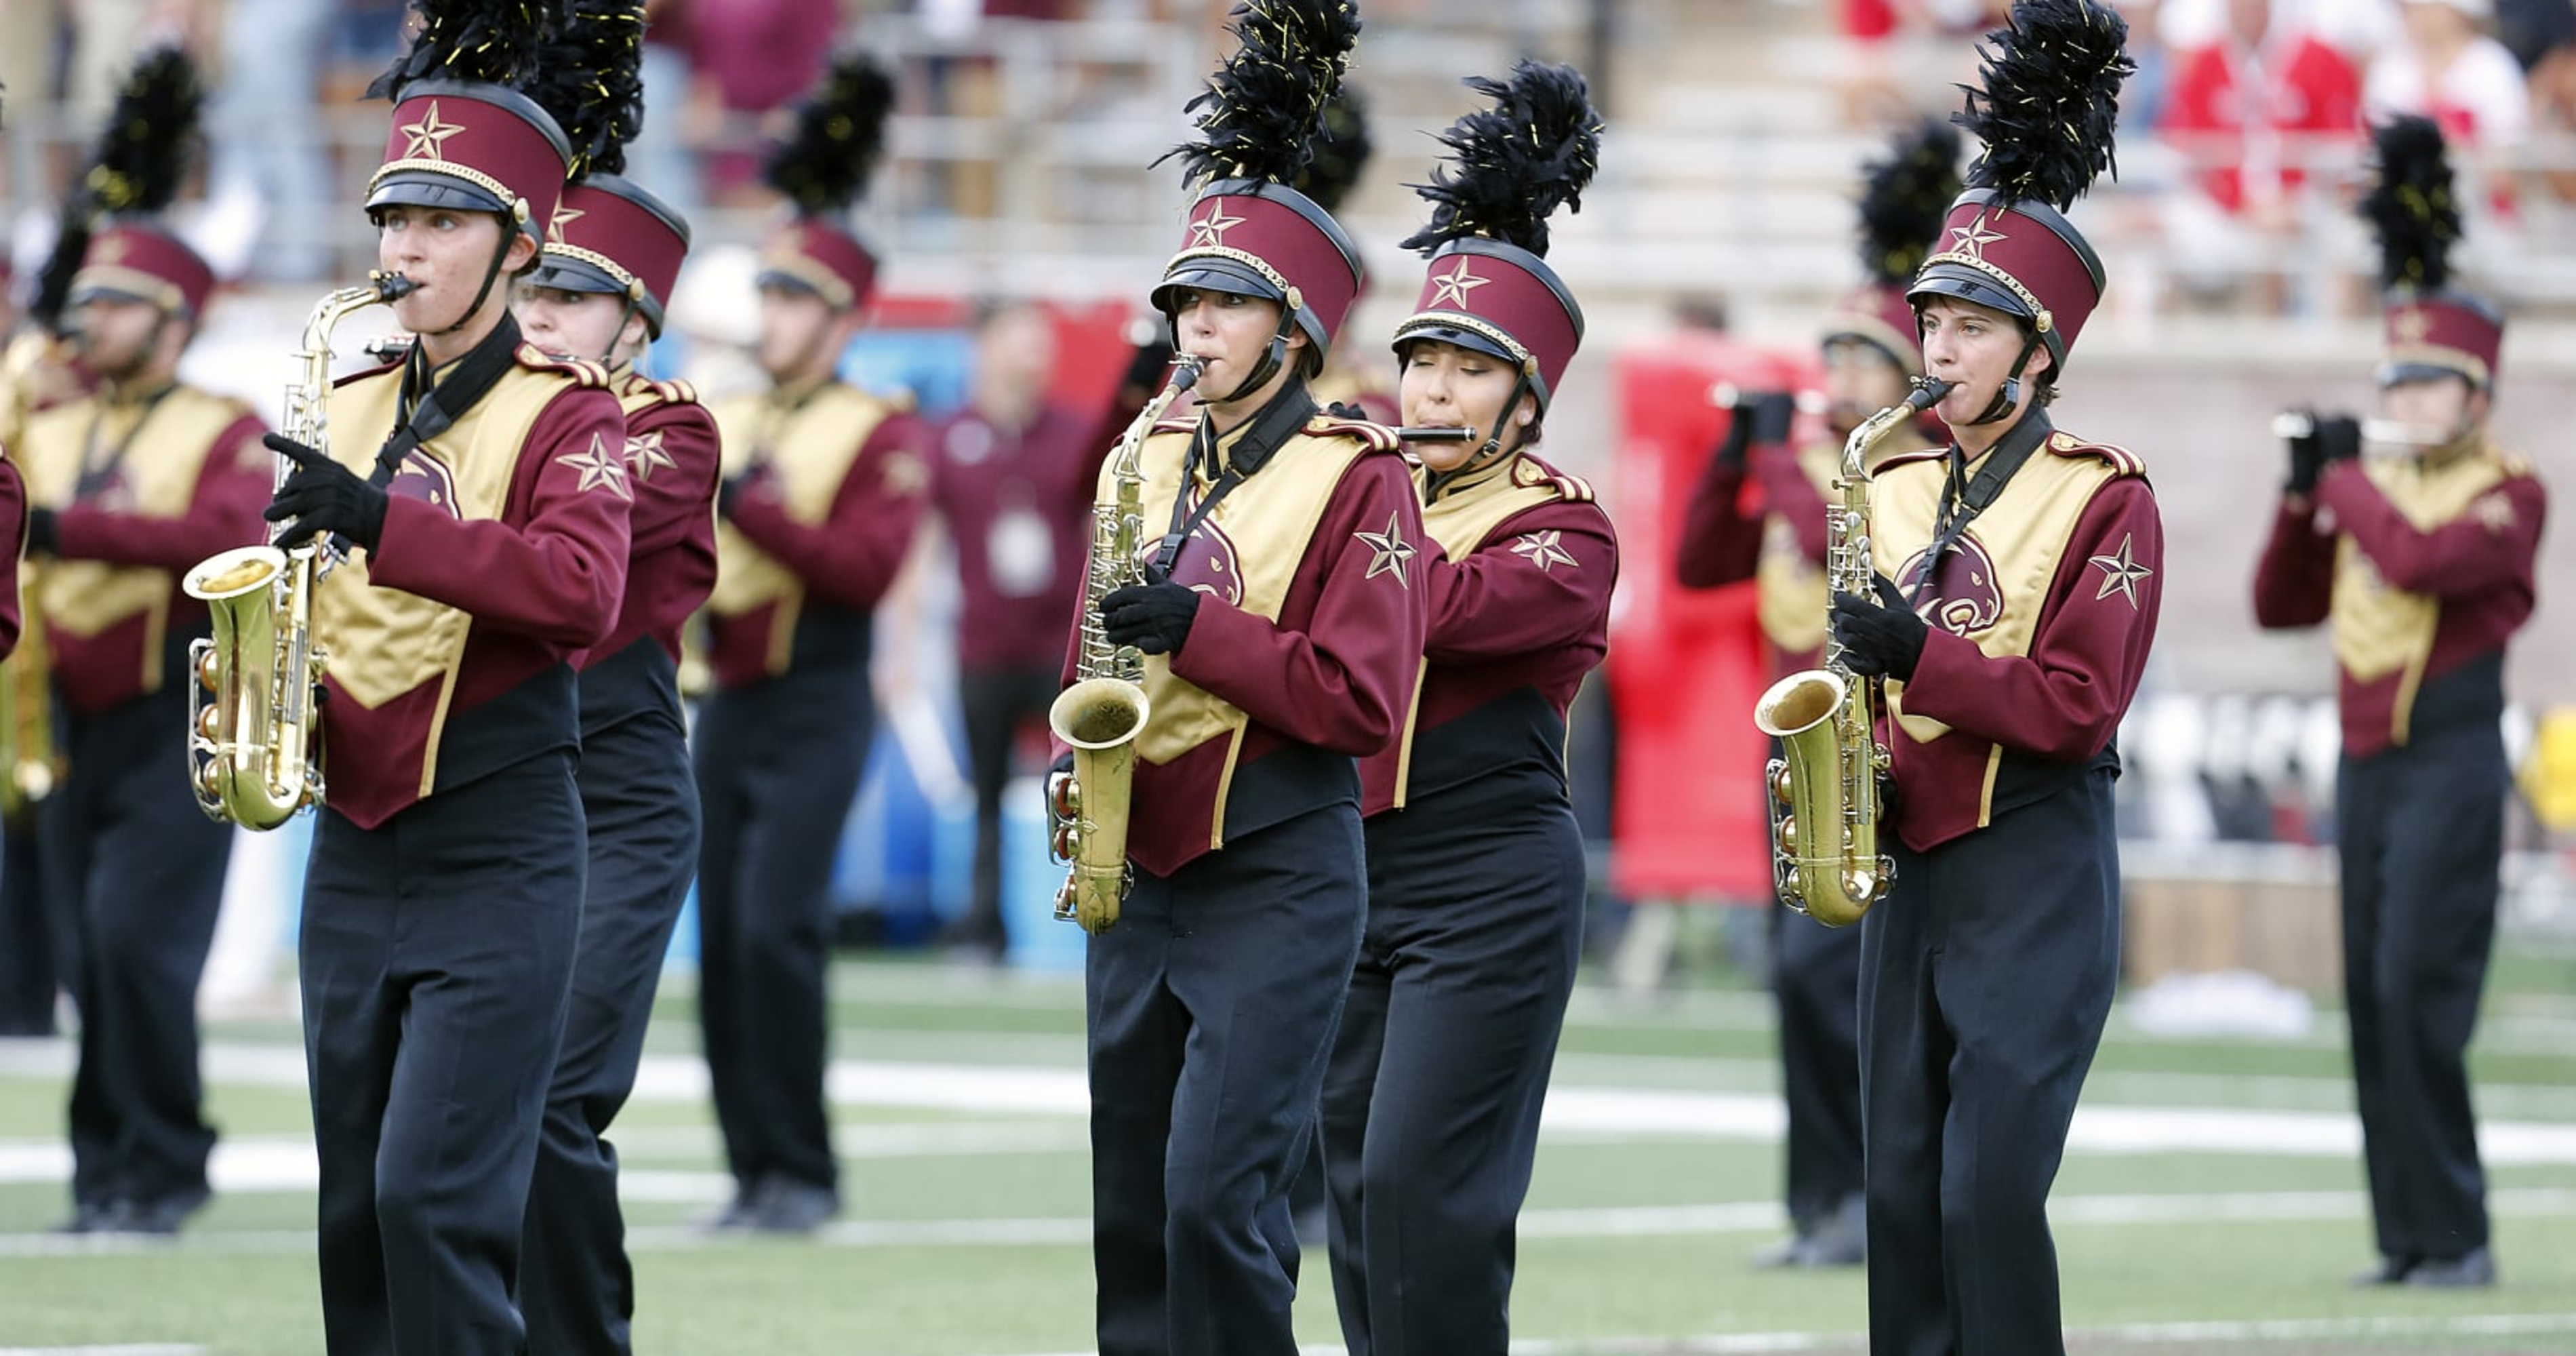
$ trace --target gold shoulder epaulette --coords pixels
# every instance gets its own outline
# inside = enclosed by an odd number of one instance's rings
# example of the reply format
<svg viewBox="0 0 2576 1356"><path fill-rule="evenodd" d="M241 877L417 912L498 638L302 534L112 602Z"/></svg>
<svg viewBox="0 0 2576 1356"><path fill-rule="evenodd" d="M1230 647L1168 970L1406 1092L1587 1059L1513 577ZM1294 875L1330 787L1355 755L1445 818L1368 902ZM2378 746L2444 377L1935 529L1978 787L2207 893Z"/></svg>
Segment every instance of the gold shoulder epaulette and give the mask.
<svg viewBox="0 0 2576 1356"><path fill-rule="evenodd" d="M1588 480L1580 476L1559 472L1532 457L1524 456L1514 465L1513 478L1515 485L1525 488L1548 487L1564 502L1587 503L1595 502L1596 494Z"/></svg>
<svg viewBox="0 0 2576 1356"><path fill-rule="evenodd" d="M1345 436L1359 439L1370 451L1389 452L1402 450L1402 442L1393 428L1365 419L1353 419L1320 413L1309 419L1304 431L1311 436Z"/></svg>
<svg viewBox="0 0 2576 1356"><path fill-rule="evenodd" d="M1189 433L1195 430L1198 421L1196 414L1164 419L1153 426L1152 433Z"/></svg>
<svg viewBox="0 0 2576 1356"><path fill-rule="evenodd" d="M918 397L911 389L898 387L881 393L869 392L872 397L883 405L890 414L911 414L918 408Z"/></svg>
<svg viewBox="0 0 2576 1356"><path fill-rule="evenodd" d="M2116 475L2125 477L2145 475L2144 461L2129 450L2114 445L2090 443L2060 430L2050 435L2048 445L2052 454L2069 457L2092 457L2110 466Z"/></svg>
<svg viewBox="0 0 2576 1356"><path fill-rule="evenodd" d="M2529 477L2535 474L2535 466L2528 456L2520 452L2497 449L2495 456L2500 469L2507 478Z"/></svg>
<svg viewBox="0 0 2576 1356"><path fill-rule="evenodd" d="M1949 450L1945 447L1934 447L1891 455L1880 461L1870 473L1874 477L1900 466L1944 458Z"/></svg>
<svg viewBox="0 0 2576 1356"><path fill-rule="evenodd" d="M605 365L592 360L551 355L531 344L524 343L518 348L516 356L521 365L532 370L554 372L572 378L579 387L605 389L610 386L610 376Z"/></svg>
<svg viewBox="0 0 2576 1356"><path fill-rule="evenodd" d="M694 405L700 403L698 393L693 385L685 380L675 379L668 381L645 379L647 385L652 388L663 403L674 405Z"/></svg>

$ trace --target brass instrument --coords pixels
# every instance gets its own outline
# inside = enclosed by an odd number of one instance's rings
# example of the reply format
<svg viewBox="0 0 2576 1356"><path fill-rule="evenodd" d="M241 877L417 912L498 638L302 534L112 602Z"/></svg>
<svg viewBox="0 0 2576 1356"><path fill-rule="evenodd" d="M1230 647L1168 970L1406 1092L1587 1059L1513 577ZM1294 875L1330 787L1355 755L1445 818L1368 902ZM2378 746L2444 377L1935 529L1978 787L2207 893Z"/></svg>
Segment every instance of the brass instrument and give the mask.
<svg viewBox="0 0 2576 1356"><path fill-rule="evenodd" d="M1098 935L1115 925L1133 877L1126 853L1135 743L1150 714L1141 650L1109 643L1099 608L1102 599L1116 588L1144 584L1141 445L1168 408L1199 379L1200 360L1183 355L1166 389L1147 403L1121 437L1110 459L1112 495L1094 505L1092 538L1080 607L1081 652L1075 681L1050 705L1049 720L1053 733L1074 751L1072 771L1050 777L1051 854L1071 867L1055 901L1054 916Z"/></svg>
<svg viewBox="0 0 2576 1356"><path fill-rule="evenodd" d="M1746 388L1732 382L1718 382L1711 387L1708 398L1712 407L1733 411L1749 403L1752 398L1763 393L1759 388ZM1831 405L1831 398L1823 391L1808 389L1791 393L1797 410L1805 414L1820 415L1827 413Z"/></svg>
<svg viewBox="0 0 2576 1356"><path fill-rule="evenodd" d="M191 786L208 816L255 830L271 830L324 797L317 693L327 662L313 629L316 589L334 562L329 545L318 536L288 551L273 545L284 525L275 525L264 544L227 550L201 562L183 576L183 591L209 605L212 636L192 642L189 733ZM330 333L343 318L365 307L392 302L419 285L397 274L377 273L368 285L335 291L323 297L310 315L297 354L301 380L286 389L283 434L327 454L327 398L331 377ZM283 488L294 464L277 457L275 488Z"/></svg>
<svg viewBox="0 0 2576 1356"><path fill-rule="evenodd" d="M1894 874L1892 859L1878 853L1879 777L1890 767L1890 754L1878 741L1874 727L1882 696L1880 680L1857 677L1844 660L1842 644L1828 631L1824 667L1792 674L1771 686L1758 701L1753 718L1763 734L1781 740L1784 757L1769 760L1765 776L1772 795L1775 886L1782 903L1832 928L1857 922L1888 889ZM1867 454L1873 445L1935 403L1951 386L1937 379L1919 379L1907 401L1880 411L1855 428L1847 440L1835 488L1841 504L1829 508L1826 572L1829 595L1875 596Z"/></svg>
<svg viewBox="0 0 2576 1356"><path fill-rule="evenodd" d="M23 823L29 813L59 785L68 767L54 737L50 654L41 612L31 603L37 592L37 570L31 566L22 574L23 620L18 644L8 660L0 665L0 820L12 825Z"/></svg>
<svg viewBox="0 0 2576 1356"><path fill-rule="evenodd" d="M2444 448L2457 441L2460 435L2427 425L2420 425L2379 417L2358 419L2361 441L2366 448L2378 448L2402 455L2415 455ZM2315 431L2316 417L2305 411L2291 410L2275 415L2271 425L2273 436L2285 440L2307 437Z"/></svg>

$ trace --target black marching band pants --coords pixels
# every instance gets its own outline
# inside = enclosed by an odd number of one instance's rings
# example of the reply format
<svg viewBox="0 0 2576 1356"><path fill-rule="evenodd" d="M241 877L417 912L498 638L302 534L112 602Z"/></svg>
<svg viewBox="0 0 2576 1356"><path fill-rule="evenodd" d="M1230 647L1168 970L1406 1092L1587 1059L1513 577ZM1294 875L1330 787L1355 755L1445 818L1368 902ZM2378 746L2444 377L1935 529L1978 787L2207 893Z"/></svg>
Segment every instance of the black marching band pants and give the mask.
<svg viewBox="0 0 2576 1356"><path fill-rule="evenodd" d="M1564 799L1497 804L1468 785L1367 821L1369 916L1325 1087L1322 1111L1331 1199L1332 1272L1346 1345L1353 1356L1502 1356L1508 1344L1517 1216L1529 1186L1546 1088L1581 946L1587 868L1579 829Z"/></svg>
<svg viewBox="0 0 2576 1356"><path fill-rule="evenodd" d="M626 1356L635 1293L617 1193L617 1156L604 1134L634 1088L664 957L696 867L700 822L684 727L674 693L671 709L645 711L585 735L577 782L588 831L587 878L564 1032L548 1095L527 1213L519 1285L531 1352L550 1356Z"/></svg>
<svg viewBox="0 0 2576 1356"><path fill-rule="evenodd" d="M1922 854L1885 835L1897 871L1892 889L1863 919L1860 1015L1867 1209L1867 1281L1872 1356L2049 1356L2063 1351L2056 1256L2045 1212L2081 1087L2104 1029L2116 979L2120 934L2111 768L2105 766L1995 817L1991 824Z"/></svg>
<svg viewBox="0 0 2576 1356"><path fill-rule="evenodd" d="M326 1341L332 1356L516 1356L526 1348L524 1326L512 1299L548 1081L557 1055L582 906L586 839L570 749L549 751L414 804L371 831L323 809L305 887L300 958L306 1044L320 1172L318 1248Z"/></svg>
<svg viewBox="0 0 2576 1356"><path fill-rule="evenodd" d="M69 778L39 808L40 857L60 969L80 1013L79 1058L70 1105L74 1200L82 1206L174 1200L203 1193L215 1133L202 1118L196 997L217 919L232 839L231 827L204 815L184 774L187 688L176 683L94 715L66 715Z"/></svg>
<svg viewBox="0 0 2576 1356"><path fill-rule="evenodd" d="M2465 1058L2494 944L2508 768L2497 723L2434 734L2368 757L2343 759L2338 772L2338 821L2344 973L2351 1050L2378 1251L2398 1259L2451 1258L2489 1244L2489 1223Z"/></svg>
<svg viewBox="0 0 2576 1356"><path fill-rule="evenodd" d="M701 712L693 757L704 830L700 860L700 1021L715 1105L738 1198L747 1198L768 1177L837 1192L837 1173L825 1097L829 1013L827 1000L832 868L869 751L873 717L863 665L812 667L708 698Z"/></svg>
<svg viewBox="0 0 2576 1356"><path fill-rule="evenodd" d="M1344 802L1242 836L1163 879L1139 869L1117 925L1089 941L1086 969L1098 1345L1101 1356L1295 1356L1291 1314L1300 1254L1290 1218L1289 1190L1306 1159L1326 1063L1358 948L1366 908L1361 829L1355 806Z"/></svg>
<svg viewBox="0 0 2576 1356"><path fill-rule="evenodd" d="M1050 706L1063 687L1056 665L1050 664L1035 668L1006 668L966 671L960 675L960 698L977 813L970 906L962 930L1000 944L1008 936L1001 905L1003 798L1013 770L1014 752L1022 727L1033 724L1044 728Z"/></svg>

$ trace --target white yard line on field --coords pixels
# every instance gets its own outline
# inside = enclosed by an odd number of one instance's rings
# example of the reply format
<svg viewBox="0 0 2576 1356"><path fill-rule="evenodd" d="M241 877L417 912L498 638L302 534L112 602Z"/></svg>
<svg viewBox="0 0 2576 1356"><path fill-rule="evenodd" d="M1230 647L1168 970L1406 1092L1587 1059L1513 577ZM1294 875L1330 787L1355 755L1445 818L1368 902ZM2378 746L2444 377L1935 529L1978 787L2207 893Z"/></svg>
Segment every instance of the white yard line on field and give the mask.
<svg viewBox="0 0 2576 1356"><path fill-rule="evenodd" d="M70 1347L0 1347L0 1356L202 1356L207 1348L189 1344L121 1344L117 1345L89 1345Z"/></svg>

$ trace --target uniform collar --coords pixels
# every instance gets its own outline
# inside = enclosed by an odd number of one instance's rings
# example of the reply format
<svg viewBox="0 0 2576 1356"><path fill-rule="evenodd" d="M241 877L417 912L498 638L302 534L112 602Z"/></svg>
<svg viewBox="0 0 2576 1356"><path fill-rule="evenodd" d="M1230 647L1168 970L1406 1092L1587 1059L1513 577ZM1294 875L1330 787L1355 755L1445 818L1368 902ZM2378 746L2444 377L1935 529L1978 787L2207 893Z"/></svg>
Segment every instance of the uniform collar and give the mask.
<svg viewBox="0 0 2576 1356"><path fill-rule="evenodd" d="M1962 450L1954 440L1950 449L1951 463L1965 475L1972 477L1989 464L2017 469L2047 438L2053 430L2053 425L2044 408L2034 401L2021 419L2012 426L1985 452L1973 459L1961 462Z"/></svg>
<svg viewBox="0 0 2576 1356"><path fill-rule="evenodd" d="M178 382L174 378L151 384L129 386L103 382L99 392L100 404L119 411L149 408L177 388Z"/></svg>
<svg viewBox="0 0 2576 1356"><path fill-rule="evenodd" d="M1495 457L1490 464L1443 477L1433 474L1424 466L1421 481L1427 499L1434 502L1456 497L1500 478L1511 476L1523 462L1525 453L1516 447L1509 455Z"/></svg>
<svg viewBox="0 0 2576 1356"><path fill-rule="evenodd" d="M828 374L818 378L810 378L787 384L774 384L768 395L768 401L773 407L792 410L803 406L824 390L839 383L837 374Z"/></svg>
<svg viewBox="0 0 2576 1356"><path fill-rule="evenodd" d="M1213 437L1214 455L1196 458L1200 477L1211 480L1228 471L1246 478L1258 472L1289 439L1301 430L1317 411L1303 379L1292 377L1273 398L1251 417L1233 429ZM1212 428L1210 413L1202 407L1196 438L1201 447L1209 446Z"/></svg>

